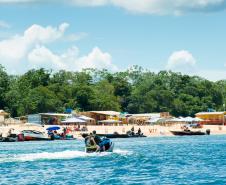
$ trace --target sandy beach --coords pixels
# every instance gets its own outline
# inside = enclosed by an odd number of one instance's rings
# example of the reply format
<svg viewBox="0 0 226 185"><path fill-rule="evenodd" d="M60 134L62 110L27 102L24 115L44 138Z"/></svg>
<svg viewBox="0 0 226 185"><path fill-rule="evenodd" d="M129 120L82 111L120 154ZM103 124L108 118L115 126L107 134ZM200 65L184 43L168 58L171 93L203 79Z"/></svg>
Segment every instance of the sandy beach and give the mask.
<svg viewBox="0 0 226 185"><path fill-rule="evenodd" d="M87 126L88 131L85 131L89 133L95 130L96 130L98 134L111 134L115 132L119 133L120 134L124 134L128 131L133 127L134 127L135 131L136 133L140 127L143 134L148 137L172 136L173 136L171 132L169 131L176 130L181 130L181 125L167 126L153 125L155 126L138 126L134 125L112 126L98 126L94 125L96 126ZM9 130L10 129L14 129L13 131L14 133L18 133L22 131L23 130L35 130L43 132L46 132L46 128L50 127L48 126L50 125L45 125L44 127L21 125L12 125L10 126L4 126L0 127L0 131L3 135L3 136L7 134ZM226 128L225 126L211 125L204 125L203 128L194 129L192 130L201 131L205 131L210 128L211 133L209 134L214 135L222 135L226 134ZM81 134L85 132L78 131L74 131L74 127L72 126L61 125L62 129L64 127L69 127L72 131L71 133L77 138L81 138Z"/></svg>

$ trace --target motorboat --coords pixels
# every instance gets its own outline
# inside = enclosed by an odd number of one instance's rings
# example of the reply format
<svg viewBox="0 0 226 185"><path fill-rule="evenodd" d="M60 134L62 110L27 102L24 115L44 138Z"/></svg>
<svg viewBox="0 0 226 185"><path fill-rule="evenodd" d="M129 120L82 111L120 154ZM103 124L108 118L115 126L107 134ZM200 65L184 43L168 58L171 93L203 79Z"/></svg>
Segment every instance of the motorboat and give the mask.
<svg viewBox="0 0 226 185"><path fill-rule="evenodd" d="M2 142L14 142L18 141L18 138L16 134L11 134L6 137L1 137L0 140Z"/></svg>
<svg viewBox="0 0 226 185"><path fill-rule="evenodd" d="M104 152L113 152L114 147L114 143L109 139L107 138L103 138L101 143L100 146L96 145L93 143L92 142L91 136L90 138L89 136L85 138L85 149L86 153Z"/></svg>
<svg viewBox="0 0 226 185"><path fill-rule="evenodd" d="M202 131L198 130L200 131L183 130L181 131L170 131L173 135L180 136L187 136L202 135L210 135L210 130L208 129L207 128L206 132Z"/></svg>
<svg viewBox="0 0 226 185"><path fill-rule="evenodd" d="M21 132L24 136L24 140L27 141L34 141L47 140L51 140L51 138L46 133L34 130L24 130Z"/></svg>
<svg viewBox="0 0 226 185"><path fill-rule="evenodd" d="M21 132L20 134L9 134L8 136L4 137L0 136L0 142L11 142L24 141L24 136Z"/></svg>

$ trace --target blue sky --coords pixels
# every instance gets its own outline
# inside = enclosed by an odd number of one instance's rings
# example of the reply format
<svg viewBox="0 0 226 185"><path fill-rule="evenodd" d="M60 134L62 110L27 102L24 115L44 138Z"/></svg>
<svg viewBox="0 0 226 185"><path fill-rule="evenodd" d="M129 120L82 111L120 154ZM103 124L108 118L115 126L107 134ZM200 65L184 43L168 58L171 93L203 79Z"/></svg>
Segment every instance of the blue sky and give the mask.
<svg viewBox="0 0 226 185"><path fill-rule="evenodd" d="M120 2L119 0L74 0L64 1L22 0L0 0L0 63L11 73L22 73L31 68L36 68L43 67L47 68L73 70L80 70L87 67L106 68L113 71L124 70L133 65L138 65L156 72L160 70L171 70L193 75L199 75L214 81L226 78L226 39L225 35L226 31L226 26L225 22L226 18L226 6L224 0L177 0L173 1L169 4L154 0L137 0Z"/></svg>

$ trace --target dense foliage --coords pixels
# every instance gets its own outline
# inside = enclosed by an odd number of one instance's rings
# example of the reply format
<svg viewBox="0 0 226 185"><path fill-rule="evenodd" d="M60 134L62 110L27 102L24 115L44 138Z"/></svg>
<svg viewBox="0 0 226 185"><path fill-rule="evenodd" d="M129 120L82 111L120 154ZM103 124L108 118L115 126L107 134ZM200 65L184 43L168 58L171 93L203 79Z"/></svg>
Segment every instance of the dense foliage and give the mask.
<svg viewBox="0 0 226 185"><path fill-rule="evenodd" d="M0 64L0 108L10 112L12 116L19 116L33 113L44 112L63 112L67 108L76 109L80 111L97 110L108 110L123 111L133 113L158 112L169 112L173 115L178 116L182 116L193 115L200 111L206 111L209 107L218 110L223 110L223 105L226 101L226 81L212 82L196 76L190 76L172 72L162 71L156 74L136 66L124 72L111 73L106 70L101 70L87 69L81 72L75 72L61 71L54 73L45 69L31 70L20 76L16 76L8 75L3 67Z"/></svg>

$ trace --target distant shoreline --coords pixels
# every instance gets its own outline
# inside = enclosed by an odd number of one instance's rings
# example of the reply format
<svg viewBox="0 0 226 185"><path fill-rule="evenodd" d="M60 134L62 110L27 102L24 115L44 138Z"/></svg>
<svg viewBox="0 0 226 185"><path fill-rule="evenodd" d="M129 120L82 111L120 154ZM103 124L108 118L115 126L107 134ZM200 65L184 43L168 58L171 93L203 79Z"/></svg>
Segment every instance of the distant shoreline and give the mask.
<svg viewBox="0 0 226 185"><path fill-rule="evenodd" d="M86 131L86 133L91 133L94 129L99 134L112 134L116 132L120 134L124 134L128 131L134 126L135 132L136 133L140 127L142 133L146 136L149 137L156 137L171 136L175 136L169 131L174 130L181 130L181 126L180 125L168 126L159 126L161 125L147 126L128 125L116 126L94 126L88 125L90 126L87 126L88 131ZM9 129L13 128L15 132L19 132L23 130L32 130L32 129L44 132L46 131L47 125L44 127L39 127L33 126L35 127L23 125L12 125L10 126L4 126L0 127L0 132L3 133L7 133ZM210 129L210 135L226 135L226 126L210 125L204 125L203 128L193 129L191 130L201 131L205 132L208 129ZM82 138L81 134L85 132L78 131L72 131L72 134L77 138ZM63 127L69 127L73 130L73 126L61 125Z"/></svg>

